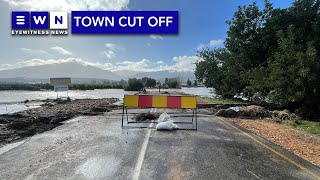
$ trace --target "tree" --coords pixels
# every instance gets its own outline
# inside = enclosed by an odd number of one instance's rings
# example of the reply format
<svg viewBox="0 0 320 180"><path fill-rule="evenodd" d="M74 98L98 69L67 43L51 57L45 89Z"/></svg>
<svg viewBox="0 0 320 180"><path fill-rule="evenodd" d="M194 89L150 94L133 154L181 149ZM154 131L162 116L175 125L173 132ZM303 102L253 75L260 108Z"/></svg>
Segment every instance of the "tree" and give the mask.
<svg viewBox="0 0 320 180"><path fill-rule="evenodd" d="M127 84L127 83L124 79L120 79L122 80L118 83L122 85Z"/></svg>
<svg viewBox="0 0 320 180"><path fill-rule="evenodd" d="M129 79L128 82L128 87L125 88L125 90L130 91L138 91L142 90L144 86L143 85L142 80L134 78L133 79Z"/></svg>
<svg viewBox="0 0 320 180"><path fill-rule="evenodd" d="M147 81L149 78L147 77L143 77L141 80L144 85L145 85Z"/></svg>
<svg viewBox="0 0 320 180"><path fill-rule="evenodd" d="M176 78L171 78L170 80L169 78L166 84L168 87L169 88L180 88L180 83L178 79Z"/></svg>
<svg viewBox="0 0 320 180"><path fill-rule="evenodd" d="M194 80L193 86L196 87L198 86L198 84L197 80Z"/></svg>
<svg viewBox="0 0 320 180"><path fill-rule="evenodd" d="M151 87L149 88L154 87L155 87L157 83L155 79L149 78L147 78L145 84L146 87Z"/></svg>
<svg viewBox="0 0 320 180"><path fill-rule="evenodd" d="M192 84L192 83L190 79L187 80L187 84L190 88Z"/></svg>
<svg viewBox="0 0 320 180"><path fill-rule="evenodd" d="M225 98L231 98L235 96L240 95L254 101L270 102L275 103L290 109L296 109L303 114L316 114L320 115L320 63L319 59L320 43L320 0L300 0L294 1L293 5L285 9L274 9L270 3L266 0L264 9L260 11L256 3L246 6L239 7L230 21L227 21L229 28L225 42L225 47L218 49L203 49L197 53L202 60L196 63L195 75L198 81L209 87L213 87L217 94Z"/></svg>
<svg viewBox="0 0 320 180"><path fill-rule="evenodd" d="M165 82L166 84L169 80L169 78L165 78Z"/></svg>
<svg viewBox="0 0 320 180"><path fill-rule="evenodd" d="M148 77L143 77L141 80L144 86L147 87L151 88L156 86L156 80Z"/></svg>
<svg viewBox="0 0 320 180"><path fill-rule="evenodd" d="M220 95L224 98L231 98L241 91L243 89L239 73L236 67L237 65L233 59L230 53L224 48L212 50L204 49L198 53L198 57L203 60L196 62L195 76L199 82L201 82L208 87L213 87L218 95Z"/></svg>

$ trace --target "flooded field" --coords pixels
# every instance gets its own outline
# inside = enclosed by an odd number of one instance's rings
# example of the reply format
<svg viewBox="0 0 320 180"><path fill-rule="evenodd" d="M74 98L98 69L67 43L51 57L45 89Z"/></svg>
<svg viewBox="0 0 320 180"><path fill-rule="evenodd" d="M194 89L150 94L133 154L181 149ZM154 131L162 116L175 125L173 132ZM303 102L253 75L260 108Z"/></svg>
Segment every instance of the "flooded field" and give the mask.
<svg viewBox="0 0 320 180"><path fill-rule="evenodd" d="M11 113L24 110L31 108L38 107L32 104L26 106L23 102L26 100L38 100L53 99L57 98L57 93L53 91L0 91L0 114ZM105 89L101 90L89 90L85 91L81 90L71 90L67 93L68 92L59 92L58 97L65 97L69 96L72 99L90 99L113 98L117 98L121 100L123 99L124 94L133 94L137 92L125 91L122 89ZM171 89L160 90L163 91L176 91L194 95L204 96L206 97L214 95L211 88L200 87L198 88L193 88ZM157 91L155 88L149 91Z"/></svg>

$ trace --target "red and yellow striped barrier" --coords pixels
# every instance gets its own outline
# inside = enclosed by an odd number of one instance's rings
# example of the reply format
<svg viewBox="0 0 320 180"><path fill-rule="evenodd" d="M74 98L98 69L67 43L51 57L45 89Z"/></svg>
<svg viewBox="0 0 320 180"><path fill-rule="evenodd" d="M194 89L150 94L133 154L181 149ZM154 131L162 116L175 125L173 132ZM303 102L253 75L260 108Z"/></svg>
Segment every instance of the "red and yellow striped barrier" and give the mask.
<svg viewBox="0 0 320 180"><path fill-rule="evenodd" d="M196 96L171 96L151 95L125 95L124 98L124 107L133 107L154 108L173 108L192 109L196 109L197 105L196 104Z"/></svg>

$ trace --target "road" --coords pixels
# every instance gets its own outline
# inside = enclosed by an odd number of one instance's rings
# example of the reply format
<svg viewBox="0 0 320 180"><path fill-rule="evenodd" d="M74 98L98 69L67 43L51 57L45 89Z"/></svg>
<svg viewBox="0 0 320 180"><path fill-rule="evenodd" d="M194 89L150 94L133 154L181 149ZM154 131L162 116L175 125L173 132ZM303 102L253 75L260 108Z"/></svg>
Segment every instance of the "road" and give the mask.
<svg viewBox="0 0 320 180"><path fill-rule="evenodd" d="M21 143L16 147L6 152L0 149L0 179L122 179L147 179L197 179L201 180L212 179L319 179L320 168L309 163L276 145L234 125L227 119L223 119L210 115L204 110L200 110L198 120L198 131L187 130L169 131L157 131L153 128L121 128L121 111L108 112L105 116L87 117L80 117L69 120L65 124L45 133L35 135ZM185 120L190 117L173 117L174 120ZM169 112L184 115L191 112L177 112L171 111ZM128 113L136 113L142 110L132 110ZM184 125L179 124L183 129Z"/></svg>

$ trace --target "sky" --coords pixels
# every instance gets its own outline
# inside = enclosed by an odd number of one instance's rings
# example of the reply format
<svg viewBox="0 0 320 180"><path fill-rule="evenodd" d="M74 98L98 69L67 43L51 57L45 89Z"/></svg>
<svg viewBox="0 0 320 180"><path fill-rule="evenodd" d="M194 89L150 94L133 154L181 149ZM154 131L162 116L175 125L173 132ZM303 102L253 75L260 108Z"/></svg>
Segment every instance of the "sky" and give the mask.
<svg viewBox="0 0 320 180"><path fill-rule="evenodd" d="M84 0L1 0L0 5L0 70L55 63L74 62L95 66L106 70L115 71L131 71L142 72L168 70L171 71L194 71L195 66L194 64L198 59L196 55L198 50L204 47L215 48L222 47L225 39L228 26L225 22L231 19L238 6L251 4L254 0L202 0L198 1L190 0ZM11 36L11 11L34 11L59 11L86 10L144 10L148 11L165 10L170 10L179 11L179 35L77 35L59 36ZM270 2L277 8L285 8L291 5L294 0L271 0ZM259 7L262 8L264 3L262 0L257 1Z"/></svg>

